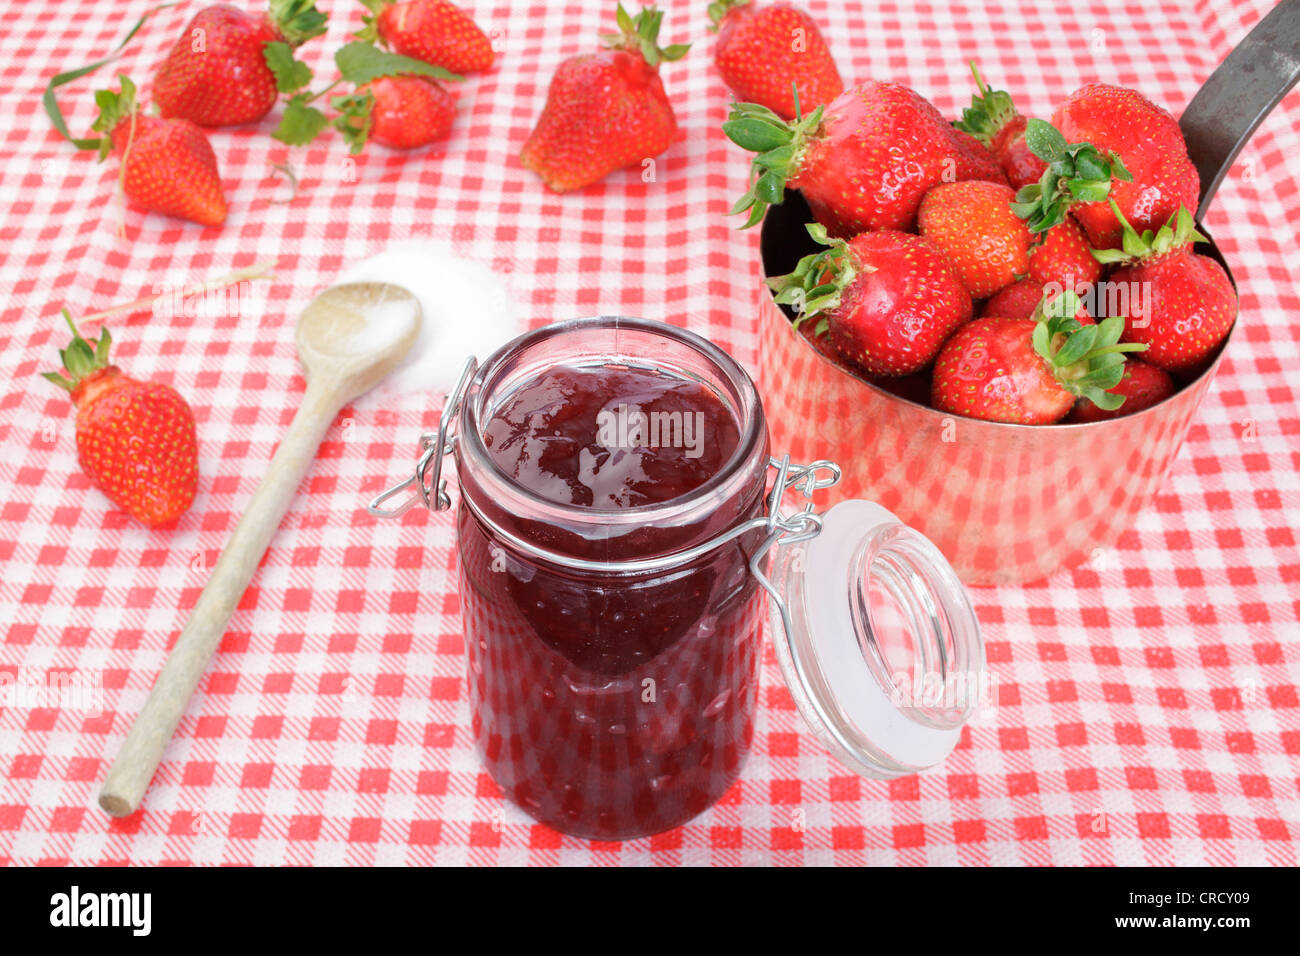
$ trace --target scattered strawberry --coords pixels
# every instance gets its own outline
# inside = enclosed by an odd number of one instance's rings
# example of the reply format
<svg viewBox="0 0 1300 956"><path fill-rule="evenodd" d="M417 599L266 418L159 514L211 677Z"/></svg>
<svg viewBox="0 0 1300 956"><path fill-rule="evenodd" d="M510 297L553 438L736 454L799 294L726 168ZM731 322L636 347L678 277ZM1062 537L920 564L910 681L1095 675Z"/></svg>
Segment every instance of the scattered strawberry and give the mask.
<svg viewBox="0 0 1300 956"><path fill-rule="evenodd" d="M1125 397L1107 392L1121 381L1125 352L1141 350L1141 345L1119 344L1124 322L1113 317L1098 324L1082 324L1071 316L1079 309L1078 297L1068 290L1048 302L1031 318L980 317L959 328L941 349L933 371L932 404L938 410L991 421L1031 425L1052 424L1065 417L1080 396L1108 410L1120 407Z"/></svg>
<svg viewBox="0 0 1300 956"><path fill-rule="evenodd" d="M583 188L624 167L641 163L664 152L677 137L677 122L657 72L661 61L679 60L687 51L687 45L656 46L663 13L651 7L643 9L634 19L620 5L616 14L620 34L603 37L607 50L571 57L561 64L551 82L545 106L519 157L524 167L538 174L555 193Z"/></svg>
<svg viewBox="0 0 1300 956"><path fill-rule="evenodd" d="M183 118L203 126L226 126L257 121L274 107L278 94L276 79L265 59L266 48L273 43L283 46L292 59L292 49L325 32L327 17L315 8L314 0L271 0L268 15L254 16L224 3L200 9L178 39L155 75L153 94L164 118Z"/></svg>
<svg viewBox="0 0 1300 956"><path fill-rule="evenodd" d="M1023 318L1033 318L1046 296L1058 294L1066 287L1059 287L1052 293L1041 283L1027 277L1019 280L1006 287L985 302L980 313L982 317ZM1094 324L1094 320L1081 301L1074 317L1082 324Z"/></svg>
<svg viewBox="0 0 1300 956"><path fill-rule="evenodd" d="M977 180L938 184L926 193L919 207L918 226L920 234L932 242L955 266L972 298L986 299L1029 271L1029 250L1032 240L1024 222L1013 213L1011 207L1016 195L1007 185Z"/></svg>
<svg viewBox="0 0 1300 956"><path fill-rule="evenodd" d="M1103 268L1093 255L1082 229L1071 216L1066 216L1061 222L1041 234L1041 242L1030 248L1028 277L1041 284L1058 286L1062 289L1071 289L1082 295L1100 280Z"/></svg>
<svg viewBox="0 0 1300 956"><path fill-rule="evenodd" d="M379 78L358 88L353 101L360 109L349 113L349 125L358 132L364 129L364 118L357 118L366 111L365 100L369 98L370 126L367 137L371 140L396 149L416 148L444 138L449 134L456 115L456 100L448 91L432 80L416 76L392 76Z"/></svg>
<svg viewBox="0 0 1300 956"><path fill-rule="evenodd" d="M990 153L951 126L930 103L913 90L899 84L868 81L843 93L833 102L789 123L767 108L755 103L733 104L730 117L722 127L732 141L753 153L754 182L732 209L733 214L749 211L745 229L760 222L768 206L782 203L786 186L800 190L820 223L834 236L845 238L868 230L911 230L923 195L936 184L964 179L1005 180Z"/></svg>
<svg viewBox="0 0 1300 956"><path fill-rule="evenodd" d="M445 0L360 0L370 13L364 20L365 27L356 34L360 39L370 42L380 39L396 52L457 73L468 73L489 70L495 57L490 40L465 11Z"/></svg>
<svg viewBox="0 0 1300 956"><path fill-rule="evenodd" d="M1139 359L1130 357L1126 360L1122 380L1108 391L1113 394L1123 396L1124 400L1120 408L1106 411L1087 399L1080 399L1066 417L1065 421L1073 423L1107 420L1135 413L1158 403L1176 392L1175 382L1170 375L1161 369Z"/></svg>
<svg viewBox="0 0 1300 956"><path fill-rule="evenodd" d="M970 65L979 93L972 97L971 107L964 110L962 118L953 124L956 128L970 134L992 151L1012 188L1017 190L1039 181L1047 167L1045 162L1033 154L1025 140L1027 121L1016 109L1008 92L991 90L985 85L973 60Z"/></svg>
<svg viewBox="0 0 1300 956"><path fill-rule="evenodd" d="M144 209L179 217L204 225L219 225L225 221L227 209L215 155L203 130L189 120L160 118L142 113L136 102L136 86L126 75L119 75L119 92L101 90L95 94L100 113L92 128L103 135L96 143L101 161L110 152L117 153L123 166L121 177L123 190L128 199Z"/></svg>
<svg viewBox="0 0 1300 956"><path fill-rule="evenodd" d="M1225 270L1216 260L1192 252L1194 242L1209 241L1196 230L1191 212L1183 206L1158 231L1146 230L1139 236L1116 203L1111 209L1122 229L1123 250L1098 250L1095 254L1102 263L1126 263L1111 274L1109 283L1132 289L1126 300L1129 308L1120 312L1125 321L1124 340L1149 346L1144 358L1148 362L1170 372L1192 372L1200 366L1227 335L1237 317L1238 305L1237 295Z"/></svg>
<svg viewBox="0 0 1300 956"><path fill-rule="evenodd" d="M306 145L331 124L341 133L353 153L360 153L370 139L394 148L407 149L422 146L446 137L455 119L455 98L435 80L460 81L462 77L413 58L385 51L365 41L353 41L340 48L334 57L341 81L353 84L354 93L332 97L329 102L337 114L332 118L312 104L337 85L338 80L316 93L303 89L313 79L311 70L302 65L269 56L282 92L291 93L280 124L271 136L291 145Z"/></svg>
<svg viewBox="0 0 1300 956"><path fill-rule="evenodd" d="M1199 176L1189 157L1180 127L1172 115L1133 90L1105 84L1092 84L1079 89L1054 113L1053 123L1065 139L1091 142L1099 151L1119 154L1132 180L1116 182L1109 195L1137 230L1157 229L1177 213L1180 204L1195 214L1199 192ZM1103 197L1076 205L1072 210L1096 248L1118 248L1121 242L1122 226Z"/></svg>
<svg viewBox="0 0 1300 956"><path fill-rule="evenodd" d="M197 489L198 461L194 415L185 401L170 385L133 380L107 361L111 340L108 329L101 327L99 339L94 346L81 336L66 309L63 314L74 335L71 345L60 353L67 376L56 372L43 373L45 378L69 392L77 411L75 430L79 463L90 480L115 504L146 525L160 525L172 521L188 510Z"/></svg>
<svg viewBox="0 0 1300 956"><path fill-rule="evenodd" d="M829 103L843 92L843 82L827 45L816 23L807 13L782 3L757 8L748 0L716 0L707 7L713 30L718 33L714 56L715 64L735 99L762 104L788 121L796 116L796 105L792 87L797 87L799 103L805 111Z"/></svg>
<svg viewBox="0 0 1300 956"><path fill-rule="evenodd" d="M935 246L922 237L888 230L861 234L850 241L831 239L821 224L809 224L809 235L830 248L802 258L792 274L768 280L778 303L795 305L799 326L811 318L820 318L814 328L817 334L829 333L830 341L840 356L874 375L903 376L922 370L931 362L950 333L971 318L972 302L955 270Z"/></svg>

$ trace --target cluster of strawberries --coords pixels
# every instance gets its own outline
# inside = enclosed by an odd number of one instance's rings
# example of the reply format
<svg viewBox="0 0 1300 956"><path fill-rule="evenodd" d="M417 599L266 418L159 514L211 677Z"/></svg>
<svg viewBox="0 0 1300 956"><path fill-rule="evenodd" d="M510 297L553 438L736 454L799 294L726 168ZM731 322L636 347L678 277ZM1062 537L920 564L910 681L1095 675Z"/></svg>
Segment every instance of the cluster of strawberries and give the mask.
<svg viewBox="0 0 1300 956"><path fill-rule="evenodd" d="M1175 392L1178 378L1199 375L1229 331L1238 311L1235 291L1219 262L1193 252L1199 180L1174 117L1135 91L1101 83L1084 86L1055 110L1051 122L1020 116L1007 92L989 90L975 71L979 94L954 124L914 90L895 83L868 81L840 93L829 51L789 53L749 62L747 78L729 82L738 98L723 129L734 142L755 154L750 187L732 210L754 224L791 189L799 190L816 218L807 231L824 249L803 258L791 274L768 280L779 302L793 307L798 328L824 353L890 390L957 415L1021 424L1091 421L1140 411ZM790 7L765 7L788 19ZM755 73L767 89L755 89Z"/></svg>
<svg viewBox="0 0 1300 956"><path fill-rule="evenodd" d="M140 207L211 226L225 222L227 207L215 153L203 129L258 122L284 97L282 121L271 135L289 145L306 145L327 128L337 129L355 154L370 140L402 150L425 145L448 135L455 117L455 97L437 81L458 81L463 73L490 69L495 56L489 39L467 14L446 0L361 0L368 11L357 37L334 54L338 77L318 92L309 90L313 71L295 56L296 49L327 30L327 18L311 0L269 0L267 12L256 16L224 3L197 11L156 72L152 87L156 113L141 109L132 79L120 75L118 91L97 91L99 115L93 127L100 137L72 141L79 146L120 157L122 192ZM57 129L67 135L52 89L107 62L55 77L45 104ZM346 88L328 99L329 113L315 104L341 84Z"/></svg>

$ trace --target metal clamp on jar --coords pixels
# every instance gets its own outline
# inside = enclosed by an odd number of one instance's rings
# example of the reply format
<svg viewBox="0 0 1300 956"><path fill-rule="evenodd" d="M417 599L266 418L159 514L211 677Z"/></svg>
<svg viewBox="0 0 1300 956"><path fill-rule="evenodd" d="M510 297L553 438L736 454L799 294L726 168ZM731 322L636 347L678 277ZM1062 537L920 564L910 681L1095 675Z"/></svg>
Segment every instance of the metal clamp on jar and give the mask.
<svg viewBox="0 0 1300 956"><path fill-rule="evenodd" d="M730 356L697 334L643 319L600 317L558 323L517 337L481 364L470 359L433 432L422 435L414 474L370 502L370 514L392 518L421 502L432 511L451 508L442 461L454 457L461 492L457 518L460 587L475 737L488 769L507 795L531 815L565 832L598 839L627 839L678 826L714 803L734 782L752 745L763 620L769 613L784 678L804 718L837 759L859 775L888 779L942 762L988 688L978 622L952 567L929 541L871 502L851 499L819 515L809 499L841 478L839 466L823 460L803 466L769 454L765 414L752 380ZM559 501L521 483L495 460L485 435L497 412L539 377L557 369L647 373L700 386L734 419L734 449L698 487L654 503L605 510ZM786 496L804 499L793 511L781 510ZM552 404L564 412L562 388Z"/></svg>

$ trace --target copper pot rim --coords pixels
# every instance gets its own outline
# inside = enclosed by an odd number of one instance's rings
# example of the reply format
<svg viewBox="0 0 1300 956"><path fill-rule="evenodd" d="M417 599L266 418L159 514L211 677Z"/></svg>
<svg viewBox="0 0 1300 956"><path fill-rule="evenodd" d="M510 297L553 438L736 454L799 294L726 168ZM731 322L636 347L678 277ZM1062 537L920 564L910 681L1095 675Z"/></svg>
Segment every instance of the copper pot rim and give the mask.
<svg viewBox="0 0 1300 956"><path fill-rule="evenodd" d="M930 414L939 420L952 419L1009 434L1024 431L1038 433L1048 430L1070 429L1074 430L1103 429L1127 422L1132 423L1158 413L1166 406L1201 384L1208 384L1222 362L1239 322L1235 317L1233 323L1219 344L1214 359L1198 375L1182 384L1173 394L1157 403L1130 415L1090 422L1060 422L1042 425L1035 425L991 421L939 410L929 405L924 405L884 389L847 366L839 364L813 346L807 339L792 328L793 334L800 339L800 347L808 349L826 366L876 393L882 399L911 407L921 412ZM783 320L790 324L788 315L763 282L763 294Z"/></svg>

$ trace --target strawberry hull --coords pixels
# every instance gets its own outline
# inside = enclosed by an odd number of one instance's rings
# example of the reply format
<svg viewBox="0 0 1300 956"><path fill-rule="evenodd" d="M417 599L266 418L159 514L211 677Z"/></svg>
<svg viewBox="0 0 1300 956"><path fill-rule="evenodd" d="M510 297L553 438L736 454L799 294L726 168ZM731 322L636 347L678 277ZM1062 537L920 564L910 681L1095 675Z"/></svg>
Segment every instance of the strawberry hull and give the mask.
<svg viewBox="0 0 1300 956"><path fill-rule="evenodd" d="M1169 398L1136 414L1101 422L1036 426L986 422L945 413L888 392L826 356L798 332L764 286L758 302L760 349L758 382L769 421L772 447L787 450L796 462L829 458L843 466L843 481L819 495L819 508L850 497L874 500L934 541L968 585L1016 584L1039 580L1062 568L1089 562L1101 572L1106 553L1154 496L1166 476L1220 362L1227 338L1206 370ZM783 275L802 253L807 206L792 195L783 206L770 209L763 227L764 274ZM1081 495L1062 492L1077 488L1108 489L1108 493Z"/></svg>

